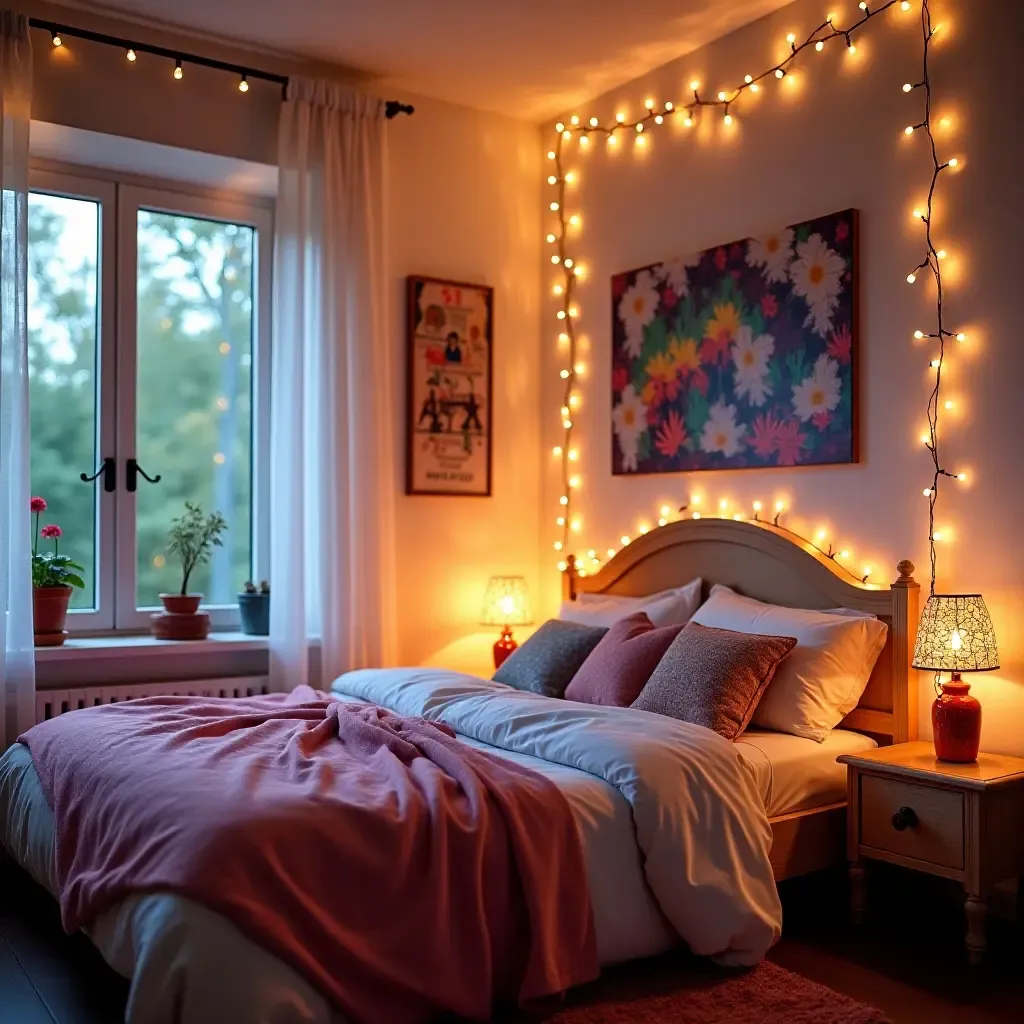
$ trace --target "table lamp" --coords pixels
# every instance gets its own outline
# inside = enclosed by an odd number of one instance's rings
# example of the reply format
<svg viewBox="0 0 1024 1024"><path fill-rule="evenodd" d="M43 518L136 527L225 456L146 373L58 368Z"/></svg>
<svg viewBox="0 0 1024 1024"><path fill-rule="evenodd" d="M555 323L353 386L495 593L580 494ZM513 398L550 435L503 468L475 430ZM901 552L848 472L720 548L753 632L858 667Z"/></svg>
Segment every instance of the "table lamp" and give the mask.
<svg viewBox="0 0 1024 1024"><path fill-rule="evenodd" d="M502 627L501 638L494 644L493 651L495 669L499 668L504 661L518 646L512 635L511 627L515 625L526 625L532 622L525 579L521 576L492 576L489 581L484 599L481 624Z"/></svg>
<svg viewBox="0 0 1024 1024"><path fill-rule="evenodd" d="M934 671L940 692L932 706L933 739L937 759L950 762L969 763L977 759L980 742L981 720L981 703L969 694L970 686L962 680L961 673L994 670L1000 668L996 639L988 610L980 594L933 595L928 598L920 621L912 664L914 668ZM944 671L952 672L949 682L941 682L940 675Z"/></svg>

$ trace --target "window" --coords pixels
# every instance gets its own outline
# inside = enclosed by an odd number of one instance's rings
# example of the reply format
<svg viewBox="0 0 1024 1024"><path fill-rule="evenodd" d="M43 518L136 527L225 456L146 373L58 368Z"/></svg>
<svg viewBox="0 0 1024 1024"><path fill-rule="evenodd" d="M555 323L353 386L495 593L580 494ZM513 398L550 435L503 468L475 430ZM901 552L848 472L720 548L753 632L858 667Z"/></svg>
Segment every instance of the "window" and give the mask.
<svg viewBox="0 0 1024 1024"><path fill-rule="evenodd" d="M237 622L236 594L246 578L259 578L266 554L265 458L268 435L267 374L271 212L257 203L40 172L34 175L29 200L29 318L32 490L50 503L43 521L60 523L62 549L86 567L87 588L73 597L69 629L144 629L163 592L180 587L177 567L166 552L167 529L189 500L222 513L230 525L223 544L189 584L203 593L217 629ZM101 467L113 459L113 490Z"/></svg>

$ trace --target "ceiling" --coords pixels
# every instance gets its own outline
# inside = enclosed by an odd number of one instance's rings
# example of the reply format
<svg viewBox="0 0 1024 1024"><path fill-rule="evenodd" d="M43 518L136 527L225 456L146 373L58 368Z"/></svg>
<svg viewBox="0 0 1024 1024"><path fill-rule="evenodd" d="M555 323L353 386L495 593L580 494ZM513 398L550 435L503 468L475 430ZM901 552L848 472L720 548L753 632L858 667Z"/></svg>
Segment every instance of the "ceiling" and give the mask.
<svg viewBox="0 0 1024 1024"><path fill-rule="evenodd" d="M376 89L402 90L538 122L696 49L738 27L786 5L791 0L292 0L287 5L280 0L116 0L102 4L79 0L77 6L125 14L132 17L356 69L374 77Z"/></svg>

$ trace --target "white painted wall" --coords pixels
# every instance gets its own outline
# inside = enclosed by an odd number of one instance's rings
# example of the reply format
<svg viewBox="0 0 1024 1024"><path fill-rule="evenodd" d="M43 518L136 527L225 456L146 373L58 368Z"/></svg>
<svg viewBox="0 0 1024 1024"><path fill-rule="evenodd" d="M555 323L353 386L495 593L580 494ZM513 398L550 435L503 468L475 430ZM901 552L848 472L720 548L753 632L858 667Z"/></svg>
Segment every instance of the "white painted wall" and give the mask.
<svg viewBox="0 0 1024 1024"><path fill-rule="evenodd" d="M902 129L921 118L921 94L903 95L900 86L921 76L920 2L908 14L893 8L859 39L855 58L841 48L807 54L800 71L737 104L734 131L713 118L689 132L677 123L652 130L644 156L629 141L613 156L603 144L573 155L565 166L580 171L580 184L566 206L583 214L582 228L570 251L590 269L578 296L588 375L576 417L583 481L579 549L617 547L620 535L654 522L661 503L677 504L694 491L749 511L751 500L785 496L795 509L789 523L806 531L824 527L882 582L896 578L896 561L910 557L918 566L917 578L927 584L927 507L921 491L930 483L930 462L919 441L930 380L931 347L912 341L915 328L930 330L935 307L928 284L907 285L906 274L923 256L922 231L909 214L925 197L931 166L923 136L905 139ZM861 453L860 465L625 478L610 474L610 277L613 273L748 236L849 206L861 210ZM946 486L938 522L951 540L940 547L939 590L983 591L995 622L1002 655L1002 670L970 678L984 706L984 747L1024 754L1024 557L1017 527L1024 500L1024 460L1021 453L1024 346L1020 339L1020 231L1024 210L1019 180L1022 139L1016 110L1018 46L1024 27L1022 7L989 0L935 2L941 28L932 65L937 117L951 118L940 144L943 155L965 158L962 172L944 179L936 208L937 236L952 255L947 269L948 314L970 334L970 341L950 355L944 395L958 404L943 420L948 465L970 472L971 484ZM577 112L607 121L619 110L636 115L647 97L680 101L693 77L712 93L780 60L788 31L803 38L824 16L820 0L803 0L605 96ZM545 448L560 443L557 326L554 299L546 302L543 333ZM545 608L555 607L558 469L548 454L542 543L546 551ZM922 679L922 735L929 735L930 686ZM840 22L850 23L855 3L832 4ZM541 265L545 292L556 279L545 252Z"/></svg>

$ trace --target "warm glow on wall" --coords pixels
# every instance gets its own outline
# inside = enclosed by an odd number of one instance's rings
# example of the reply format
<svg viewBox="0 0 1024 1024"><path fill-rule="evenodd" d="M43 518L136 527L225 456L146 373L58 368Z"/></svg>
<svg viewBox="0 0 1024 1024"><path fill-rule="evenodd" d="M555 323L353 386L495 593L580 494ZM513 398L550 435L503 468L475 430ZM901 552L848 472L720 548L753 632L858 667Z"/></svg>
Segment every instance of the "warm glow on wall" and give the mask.
<svg viewBox="0 0 1024 1024"><path fill-rule="evenodd" d="M553 293L562 299L556 316L560 323L559 344L566 350L566 364L559 374L564 387L560 416L564 442L555 449L561 467L561 506L569 514L582 483L578 446L573 443L574 415L580 403L577 322L579 311L573 299L582 274L567 250L569 228L577 229L582 221L578 210L566 210L567 186L579 184L580 171L564 169L565 143L573 138L586 151L595 136L604 135L611 153L618 149L620 136L634 138L633 153L643 153L652 129L669 121L691 128L707 108L719 108L726 129L735 123L735 105L776 81L793 80L794 63L809 49L816 54L840 45L851 55L857 52L857 39L866 27L892 6L905 13L919 6L925 55L921 80L903 83L900 90L911 99L921 96L923 111L904 128L908 146L919 138L927 140L934 165L928 190L920 192L911 213L924 231L925 255L906 275L907 283L915 286L924 272L931 275L936 287L936 322L934 331L916 330L914 340L933 343L929 380L928 425L920 437L934 464L931 485L923 492L929 503L929 537L932 593L935 586L935 542L952 536L950 527L935 531L935 507L942 479L967 480L964 471L947 471L939 456L939 413L953 411L953 404L940 395L948 340L966 341L966 333L946 329L941 265L957 262L933 238L937 186L942 174L963 168L963 154L941 159L932 125L932 89L929 74L929 50L937 26L932 26L930 1L888 0L874 5L860 3L858 20L842 28L833 12L801 42L797 30L787 33L785 57L758 74L746 74L740 83L702 95L702 83L696 77L689 82L690 98L663 101L651 96L642 99L642 113L631 122L623 109L616 112L613 121L604 124L595 115L584 120L578 113L555 125L556 139L547 156L556 164L548 180L557 192L549 207L558 222L546 240L557 247L551 263L560 268L560 279L552 284ZM771 528L787 532L840 567L841 571L863 583L872 571L866 564L860 574L845 564L853 559L849 548L836 548L830 539L830 528L818 527L812 541L779 523L790 504L788 499L776 498ZM715 506L718 516L764 524L761 501L754 501L751 515L731 507L729 499L722 497ZM662 504L657 519L658 526L666 526L690 507L692 518L701 518L701 497L696 494L677 512ZM558 550L566 548L580 521L563 515L556 522L562 532ZM587 565L593 572L601 562L594 550L573 556L577 566ZM936 122L944 135L952 132L952 118L946 114ZM637 525L637 534L647 533L651 527L645 520ZM620 545L629 544L630 535L622 535ZM609 558L616 549L607 548Z"/></svg>

